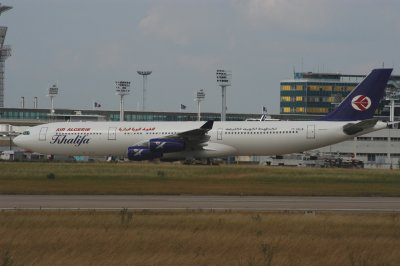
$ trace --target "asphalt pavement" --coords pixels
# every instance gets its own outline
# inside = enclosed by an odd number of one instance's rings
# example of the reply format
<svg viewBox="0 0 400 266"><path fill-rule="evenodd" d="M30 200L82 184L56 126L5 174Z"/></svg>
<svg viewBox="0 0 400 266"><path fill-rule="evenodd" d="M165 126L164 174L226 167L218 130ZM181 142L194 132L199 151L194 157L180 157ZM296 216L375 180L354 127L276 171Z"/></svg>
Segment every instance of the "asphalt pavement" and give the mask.
<svg viewBox="0 0 400 266"><path fill-rule="evenodd" d="M113 210L125 208L136 210L217 210L225 211L229 210L234 211L338 211L361 212L400 212L400 197L297 197L275 196L203 196L181 195L68 195L0 195L0 210L21 209L26 209L33 210L37 209L60 210L84 210L88 209L105 210Z"/></svg>

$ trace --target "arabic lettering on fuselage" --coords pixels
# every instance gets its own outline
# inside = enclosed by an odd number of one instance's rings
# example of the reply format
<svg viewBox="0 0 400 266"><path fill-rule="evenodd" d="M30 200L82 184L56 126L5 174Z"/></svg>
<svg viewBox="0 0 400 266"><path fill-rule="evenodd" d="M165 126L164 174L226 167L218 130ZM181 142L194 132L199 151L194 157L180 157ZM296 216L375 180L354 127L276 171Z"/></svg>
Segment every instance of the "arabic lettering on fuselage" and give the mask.
<svg viewBox="0 0 400 266"><path fill-rule="evenodd" d="M149 128L143 127L144 128L140 127L138 128L132 127L120 127L118 130L121 132L129 132L146 131L154 131L155 129L155 127L147 127Z"/></svg>
<svg viewBox="0 0 400 266"><path fill-rule="evenodd" d="M229 131L274 131L278 129L276 127L272 127L260 128L255 127L251 128L227 128L224 130Z"/></svg>

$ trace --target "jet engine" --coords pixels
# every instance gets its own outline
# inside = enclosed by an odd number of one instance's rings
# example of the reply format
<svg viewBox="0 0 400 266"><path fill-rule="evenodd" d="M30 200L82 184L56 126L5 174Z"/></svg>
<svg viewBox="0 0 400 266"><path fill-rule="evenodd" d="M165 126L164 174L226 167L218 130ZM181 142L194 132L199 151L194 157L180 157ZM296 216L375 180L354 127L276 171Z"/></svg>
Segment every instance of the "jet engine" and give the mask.
<svg viewBox="0 0 400 266"><path fill-rule="evenodd" d="M128 147L128 151L127 155L128 159L134 161L151 160L162 157L162 152L157 152L159 151L154 152L150 150L147 146L130 146L132 147Z"/></svg>
<svg viewBox="0 0 400 266"><path fill-rule="evenodd" d="M168 153L184 151L185 149L185 143L183 140L177 139L173 139L158 138L154 139L150 139L149 142L149 146L148 148L153 152L157 152Z"/></svg>
<svg viewBox="0 0 400 266"><path fill-rule="evenodd" d="M164 153L170 153L184 151L185 149L185 141L177 139L172 139L158 138L156 139L150 139L148 146L132 146L128 148L128 154L127 152L128 159L134 161L151 160L162 157Z"/></svg>

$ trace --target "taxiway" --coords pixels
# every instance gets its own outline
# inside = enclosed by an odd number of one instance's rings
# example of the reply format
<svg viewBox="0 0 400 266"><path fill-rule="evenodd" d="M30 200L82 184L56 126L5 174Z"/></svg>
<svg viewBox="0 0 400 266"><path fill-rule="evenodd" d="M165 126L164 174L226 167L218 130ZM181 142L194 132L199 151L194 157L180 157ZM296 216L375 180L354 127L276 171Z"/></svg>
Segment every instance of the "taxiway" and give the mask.
<svg viewBox="0 0 400 266"><path fill-rule="evenodd" d="M88 209L111 210L124 208L138 210L221 210L244 211L348 211L371 212L400 212L400 197L299 197L255 196L202 196L180 195L0 195L0 209L4 210L17 209L54 209L63 210L76 209L83 210Z"/></svg>

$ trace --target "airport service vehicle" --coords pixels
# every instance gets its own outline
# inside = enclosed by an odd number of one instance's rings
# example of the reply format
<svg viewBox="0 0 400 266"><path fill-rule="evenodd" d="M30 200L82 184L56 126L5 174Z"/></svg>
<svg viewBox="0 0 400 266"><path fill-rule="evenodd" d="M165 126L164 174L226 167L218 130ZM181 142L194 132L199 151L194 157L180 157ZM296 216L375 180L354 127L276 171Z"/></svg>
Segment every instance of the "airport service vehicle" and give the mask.
<svg viewBox="0 0 400 266"><path fill-rule="evenodd" d="M388 127L388 123L372 118L383 94L392 70L383 68L373 70L342 102L337 108L318 121L245 121L223 122L216 121L198 122L60 122L41 125L33 127L14 139L14 143L25 149L45 154L59 155L84 156L125 156L130 160L136 161L157 159L166 160L189 160L230 156L253 155L279 155L300 152L336 143Z"/></svg>

